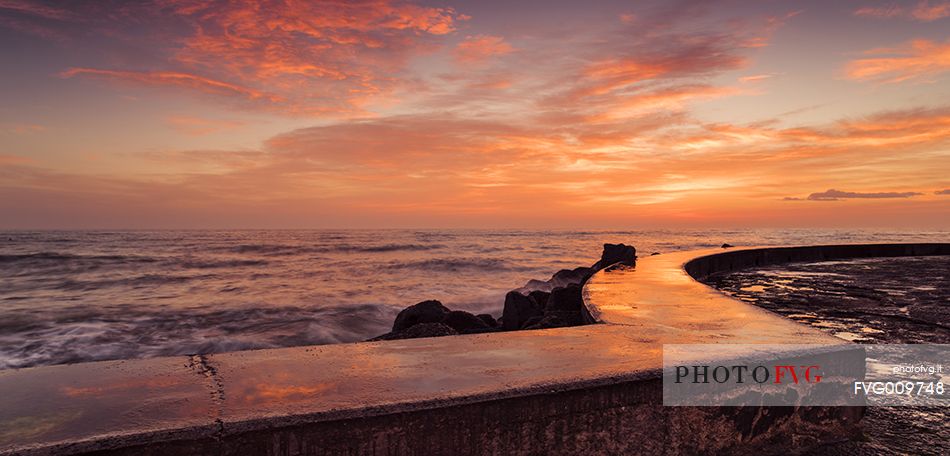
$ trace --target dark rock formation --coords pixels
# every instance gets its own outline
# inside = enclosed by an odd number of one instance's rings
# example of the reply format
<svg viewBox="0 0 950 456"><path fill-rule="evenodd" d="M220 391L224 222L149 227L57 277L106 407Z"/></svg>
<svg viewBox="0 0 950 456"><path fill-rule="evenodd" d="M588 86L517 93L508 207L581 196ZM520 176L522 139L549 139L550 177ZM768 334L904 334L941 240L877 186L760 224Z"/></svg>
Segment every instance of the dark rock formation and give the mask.
<svg viewBox="0 0 950 456"><path fill-rule="evenodd" d="M570 321L562 317L558 311L553 313L546 313L544 317L526 326L524 329L528 330L539 329L546 329L564 327L579 325L580 323Z"/></svg>
<svg viewBox="0 0 950 456"><path fill-rule="evenodd" d="M564 269L556 272L548 282L554 287L562 287L574 284L582 284L586 282L595 271L594 269L585 267L579 267L572 270Z"/></svg>
<svg viewBox="0 0 950 456"><path fill-rule="evenodd" d="M635 247L622 244L612 244L606 243L604 247L601 258L598 262L593 265L591 269L599 270L616 263L621 263L631 265L635 263L636 259L636 251Z"/></svg>
<svg viewBox="0 0 950 456"><path fill-rule="evenodd" d="M531 280L524 287L507 293L502 314L497 320L490 314L475 315L462 311L452 311L435 300L424 301L404 309L397 315L391 332L369 340L387 340L515 330L556 328L596 323L583 304L583 286L596 271L618 264L633 265L636 260L636 248L623 244L605 244L600 260L591 267L583 267L559 270L547 281Z"/></svg>
<svg viewBox="0 0 950 456"><path fill-rule="evenodd" d="M652 254L651 252L651 256L660 255L660 252L653 252Z"/></svg>
<svg viewBox="0 0 950 456"><path fill-rule="evenodd" d="M450 311L445 316L441 323L450 327L459 333L466 334L486 332L492 329L481 319L469 312L461 311Z"/></svg>
<svg viewBox="0 0 950 456"><path fill-rule="evenodd" d="M546 327L555 327L581 325L585 323L585 307L583 303L582 292L582 286L576 285L553 289L544 310L544 319L536 324L538 327L532 329L538 329Z"/></svg>
<svg viewBox="0 0 950 456"><path fill-rule="evenodd" d="M511 291L506 295L502 318L504 322L502 326L504 330L515 330L520 329L529 318L543 315L543 310L533 298L524 295L515 291Z"/></svg>
<svg viewBox="0 0 950 456"><path fill-rule="evenodd" d="M421 323L437 323L441 322L449 311L441 302L434 300L427 300L403 309L397 316L394 322L392 332L400 331Z"/></svg>
<svg viewBox="0 0 950 456"><path fill-rule="evenodd" d="M583 267L579 267L574 269L563 269L553 274L551 278L546 281L531 279L521 288L514 290L526 295L536 291L550 292L553 288L560 287L564 287L573 284L578 284L582 285L598 270L594 268Z"/></svg>
<svg viewBox="0 0 950 456"><path fill-rule="evenodd" d="M583 306L582 289L580 285L568 285L570 286L556 288L552 291L545 307L545 313L552 312L579 312Z"/></svg>
<svg viewBox="0 0 950 456"><path fill-rule="evenodd" d="M371 339L368 341L376 341L420 338L429 337L437 337L455 335L459 334L456 330L442 323L419 323L403 330L390 332Z"/></svg>
<svg viewBox="0 0 950 456"><path fill-rule="evenodd" d="M493 328L497 328L499 325L498 321L490 314L479 314L475 316L483 321L488 327Z"/></svg>
<svg viewBox="0 0 950 456"><path fill-rule="evenodd" d="M545 318L542 316L535 316L528 319L523 323L519 329L527 329L531 327L535 326L543 320Z"/></svg>
<svg viewBox="0 0 950 456"><path fill-rule="evenodd" d="M735 247L732 245L727 243L723 243L725 244L722 244L721 248L726 249L726 248L730 248Z"/></svg>
<svg viewBox="0 0 950 456"><path fill-rule="evenodd" d="M542 310L546 307L550 294L551 293L539 290L536 290L529 293L528 296L535 300L535 301L539 306Z"/></svg>

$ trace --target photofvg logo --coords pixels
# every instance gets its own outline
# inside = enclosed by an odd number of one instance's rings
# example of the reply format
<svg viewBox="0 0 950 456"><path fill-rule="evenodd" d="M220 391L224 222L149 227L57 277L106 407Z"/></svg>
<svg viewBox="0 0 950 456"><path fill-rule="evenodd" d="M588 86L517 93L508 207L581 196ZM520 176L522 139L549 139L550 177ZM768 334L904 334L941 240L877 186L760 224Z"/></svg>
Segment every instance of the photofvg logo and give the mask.
<svg viewBox="0 0 950 456"><path fill-rule="evenodd" d="M678 406L838 406L891 405L949 405L950 391L945 390L942 377L943 365L949 362L950 345L764 345L737 344L669 344L664 346L663 405Z"/></svg>
<svg viewBox="0 0 950 456"><path fill-rule="evenodd" d="M820 365L762 365L752 366L740 364L728 366L726 365L708 365L675 366L675 383L687 382L707 384L711 382L743 384L747 382L783 384L789 382L797 385L800 381L808 383L817 383L821 381Z"/></svg>
<svg viewBox="0 0 950 456"><path fill-rule="evenodd" d="M849 385L864 378L865 370L865 352L861 346L851 345L734 345L712 344L702 345L664 345L664 373L663 384L664 404L674 406L743 406L864 405L863 399L852 392Z"/></svg>

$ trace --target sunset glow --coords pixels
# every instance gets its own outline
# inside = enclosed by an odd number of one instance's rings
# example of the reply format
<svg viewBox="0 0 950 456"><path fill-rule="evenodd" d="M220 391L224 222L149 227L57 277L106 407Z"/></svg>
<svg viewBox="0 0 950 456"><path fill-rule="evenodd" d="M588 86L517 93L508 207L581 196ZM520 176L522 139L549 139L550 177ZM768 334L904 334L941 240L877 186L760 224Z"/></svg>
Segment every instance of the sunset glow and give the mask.
<svg viewBox="0 0 950 456"><path fill-rule="evenodd" d="M950 224L950 1L747 2L731 1L629 2L246 1L60 2L0 0L0 100L0 228L408 227L577 228L720 226L947 228Z"/></svg>

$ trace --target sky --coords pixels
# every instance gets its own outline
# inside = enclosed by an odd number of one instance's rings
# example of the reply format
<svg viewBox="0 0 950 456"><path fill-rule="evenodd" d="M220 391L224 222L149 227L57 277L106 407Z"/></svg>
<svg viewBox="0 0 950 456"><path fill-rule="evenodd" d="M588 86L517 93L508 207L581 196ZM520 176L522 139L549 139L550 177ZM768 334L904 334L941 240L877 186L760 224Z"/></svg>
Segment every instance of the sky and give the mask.
<svg viewBox="0 0 950 456"><path fill-rule="evenodd" d="M803 227L940 229L950 227L950 1L475 1L76 1L0 0L0 229L137 228L550 228Z"/></svg>

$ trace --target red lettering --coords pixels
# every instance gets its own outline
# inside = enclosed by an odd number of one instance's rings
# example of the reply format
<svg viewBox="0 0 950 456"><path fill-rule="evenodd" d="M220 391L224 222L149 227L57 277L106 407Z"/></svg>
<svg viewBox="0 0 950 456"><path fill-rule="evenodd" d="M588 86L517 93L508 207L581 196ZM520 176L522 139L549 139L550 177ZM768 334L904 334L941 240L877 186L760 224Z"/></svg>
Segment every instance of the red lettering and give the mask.
<svg viewBox="0 0 950 456"><path fill-rule="evenodd" d="M775 384L782 384L783 375L783 371L787 371L791 374L794 384L798 384L798 378L796 373L795 366L789 365L775 365L775 378L776 376Z"/></svg>

